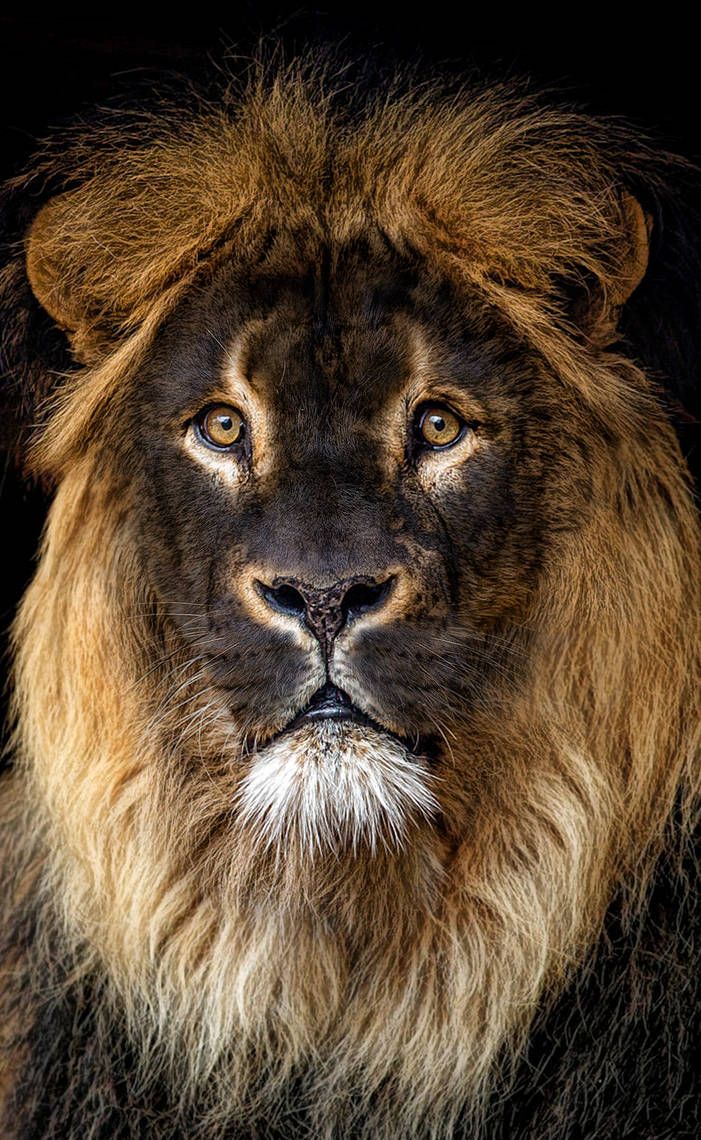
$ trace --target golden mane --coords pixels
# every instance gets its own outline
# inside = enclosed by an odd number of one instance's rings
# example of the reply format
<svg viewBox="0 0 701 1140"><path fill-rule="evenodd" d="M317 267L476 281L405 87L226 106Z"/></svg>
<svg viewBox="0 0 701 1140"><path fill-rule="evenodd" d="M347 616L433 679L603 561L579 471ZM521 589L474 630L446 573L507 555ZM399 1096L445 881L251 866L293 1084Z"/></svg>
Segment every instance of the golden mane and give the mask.
<svg viewBox="0 0 701 1140"><path fill-rule="evenodd" d="M60 910L59 935L38 929L37 944L57 937L67 964L64 985L102 977L105 1019L124 1019L144 1088L163 1080L177 1106L168 1126L180 1126L197 1104L199 1135L214 1137L263 1119L289 1129L289 1088L296 1088L313 1136L446 1137L467 1117L478 1130L488 1096L505 1087L538 1013L560 994L595 947L613 897L622 896L627 923L638 913L672 826L690 835L698 806L701 693L700 535L689 475L649 377L613 339L620 308L646 271L648 225L633 193L662 184L656 158L622 129L543 102L508 85L452 93L395 91L344 115L326 80L293 68L222 102L145 117L131 134L106 124L98 146L82 137L67 149L65 186L39 213L27 235L28 278L42 305L69 334L77 364L48 406L29 464L57 485L36 572L14 626L15 765L4 807L22 885L7 914L33 891ZM230 811L241 775L243 731L232 733L222 696L207 686L142 574L129 518L134 488L103 460L105 410L116 404L181 295L227 257L252 258L270 230L284 226L308 240L341 243L376 226L395 247L417 249L438 274L477 291L542 358L577 422L615 431L615 448L589 436L577 470L589 484L590 511L556 537L514 648L528 661L522 684L459 722L453 746L470 779L435 788L446 820L440 835L418 814L399 861L391 844L351 858L342 873L334 853L310 854L294 836L283 859Z"/></svg>

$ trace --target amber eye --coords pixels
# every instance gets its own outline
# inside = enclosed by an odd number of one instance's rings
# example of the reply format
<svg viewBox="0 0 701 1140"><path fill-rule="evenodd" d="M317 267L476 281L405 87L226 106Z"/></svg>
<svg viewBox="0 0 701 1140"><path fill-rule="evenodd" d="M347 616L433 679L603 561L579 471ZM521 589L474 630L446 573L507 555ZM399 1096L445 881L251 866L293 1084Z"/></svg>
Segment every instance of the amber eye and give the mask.
<svg viewBox="0 0 701 1140"><path fill-rule="evenodd" d="M463 435L467 425L460 417L446 406L439 404L429 404L420 410L417 418L416 429L420 442L435 449L447 447L457 442Z"/></svg>
<svg viewBox="0 0 701 1140"><path fill-rule="evenodd" d="M196 416L194 422L199 436L206 445L218 449L227 449L242 441L245 433L245 422L240 412L235 408L225 404L215 404L206 408Z"/></svg>

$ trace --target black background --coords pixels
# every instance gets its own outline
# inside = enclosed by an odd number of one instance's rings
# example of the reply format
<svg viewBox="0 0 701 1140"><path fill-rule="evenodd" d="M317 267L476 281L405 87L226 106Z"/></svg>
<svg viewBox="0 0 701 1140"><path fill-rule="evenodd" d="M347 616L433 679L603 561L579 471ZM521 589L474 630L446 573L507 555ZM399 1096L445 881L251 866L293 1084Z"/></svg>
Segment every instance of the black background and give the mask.
<svg viewBox="0 0 701 1140"><path fill-rule="evenodd" d="M478 8L429 2L412 13L380 4L326 9L267 3L234 4L222 21L165 16L150 21L68 20L36 16L27 4L27 15L0 16L0 176L5 179L27 161L37 139L83 108L109 99L166 71L199 75L229 50L249 56L262 36L281 41L291 52L331 41L355 58L373 53L392 62L419 58L453 73L476 69L486 75L528 74L541 84L554 85L574 100L599 113L621 115L640 125L668 148L701 161L701 123L699 113L697 35L667 7L644 19L639 15L622 18L584 6L565 6L545 17L507 15L499 4ZM30 570L45 507L40 493L24 486L14 472L0 468L0 497L3 582L0 598L0 630L3 637Z"/></svg>

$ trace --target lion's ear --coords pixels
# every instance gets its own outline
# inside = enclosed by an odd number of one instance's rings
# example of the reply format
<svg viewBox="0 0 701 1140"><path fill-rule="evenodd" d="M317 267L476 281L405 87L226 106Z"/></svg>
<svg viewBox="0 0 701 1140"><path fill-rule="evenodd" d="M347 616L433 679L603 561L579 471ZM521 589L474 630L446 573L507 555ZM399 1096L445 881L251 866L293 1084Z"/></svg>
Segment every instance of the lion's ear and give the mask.
<svg viewBox="0 0 701 1140"><path fill-rule="evenodd" d="M129 156L124 157L124 169L108 170L49 200L35 217L25 238L26 272L35 297L69 339L75 360L93 366L138 331L160 302L186 284L238 215L238 199L225 193L212 203L212 178L200 167L189 182L189 171L181 154L167 156L164 149L150 165L147 157L134 169L129 166Z"/></svg>
<svg viewBox="0 0 701 1140"><path fill-rule="evenodd" d="M162 316L173 297L176 284L186 281L188 271L197 262L195 242L200 232L176 233L170 242L162 236L177 229L164 220L165 210L158 201L147 217L142 194L125 192L126 178L118 177L97 184L95 179L52 197L37 211L27 191L32 181L14 183L0 189L0 221L8 238L0 243L0 376L0 451L8 452L24 466L28 443L43 419L43 411L56 388L79 364L94 366L146 325L150 317ZM181 198L172 193L169 200L179 203ZM192 210L198 220L202 211Z"/></svg>
<svg viewBox="0 0 701 1140"><path fill-rule="evenodd" d="M25 229L26 221L11 193L4 188L0 192L0 213L4 240L0 241L0 403L0 452L21 467L25 466L28 441L40 417L40 410L54 389L57 379L71 370L72 362L65 336L36 297L28 279L25 252L17 235Z"/></svg>
<svg viewBox="0 0 701 1140"><path fill-rule="evenodd" d="M44 309L68 337L74 357L82 363L92 363L110 342L111 334L123 315L119 310L118 280L114 282L110 296L108 264L116 258L106 247L105 236L79 208L76 192L67 192L54 197L40 211L32 223L25 240L27 275L34 295Z"/></svg>
<svg viewBox="0 0 701 1140"><path fill-rule="evenodd" d="M65 270L63 253L65 245L65 195L60 195L43 207L30 227L26 240L26 263L28 277L35 297L59 326L71 334L79 326L83 307L75 281Z"/></svg>
<svg viewBox="0 0 701 1140"><path fill-rule="evenodd" d="M652 227L652 216L644 211L638 200L627 192L623 192L621 206L625 230L628 235L628 252L622 263L622 270L618 280L613 301L621 308L641 282L646 273L649 259L649 246Z"/></svg>
<svg viewBox="0 0 701 1140"><path fill-rule="evenodd" d="M620 211L612 236L610 270L604 279L598 277L593 284L576 288L571 292L571 314L591 343L603 348L619 339L618 327L623 307L642 281L647 271L652 218L633 195L626 191L621 194Z"/></svg>
<svg viewBox="0 0 701 1140"><path fill-rule="evenodd" d="M30 442L43 418L43 410L59 382L75 368L76 361L92 364L108 342L111 311L107 314L91 299L90 258L84 257L86 246L104 245L86 210L75 210L74 191L55 196L37 212L26 190L32 183L18 179L0 188L0 324L0 451L26 470ZM102 290L109 294L107 275L104 271L106 252L101 250Z"/></svg>

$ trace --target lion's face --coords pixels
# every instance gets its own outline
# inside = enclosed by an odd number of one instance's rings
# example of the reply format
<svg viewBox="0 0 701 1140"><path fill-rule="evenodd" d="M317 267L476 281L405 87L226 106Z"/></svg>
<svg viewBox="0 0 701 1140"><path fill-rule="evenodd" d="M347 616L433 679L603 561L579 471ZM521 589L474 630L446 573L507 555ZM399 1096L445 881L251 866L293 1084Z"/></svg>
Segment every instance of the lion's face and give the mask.
<svg viewBox="0 0 701 1140"><path fill-rule="evenodd" d="M346 820L354 835L385 826L400 834L413 812L434 813L447 780L454 797L479 777L469 746L470 720L475 704L494 708L510 683L517 685L523 659L512 648L512 632L527 623L540 560L556 522L561 528L585 507L576 449L571 462L568 520L555 516L549 481L564 478L575 415L565 407L552 414L556 395L541 363L475 294L459 294L419 261L388 250L378 236L330 250L301 248L296 234L282 234L253 267L225 265L178 307L122 403L124 423L109 429L126 443L116 450L115 465L128 475L133 526L147 579L213 691L212 701L225 704L241 749L242 808L277 833L302 812L312 837L331 838L325 822Z"/></svg>

